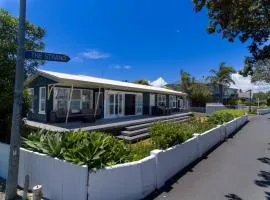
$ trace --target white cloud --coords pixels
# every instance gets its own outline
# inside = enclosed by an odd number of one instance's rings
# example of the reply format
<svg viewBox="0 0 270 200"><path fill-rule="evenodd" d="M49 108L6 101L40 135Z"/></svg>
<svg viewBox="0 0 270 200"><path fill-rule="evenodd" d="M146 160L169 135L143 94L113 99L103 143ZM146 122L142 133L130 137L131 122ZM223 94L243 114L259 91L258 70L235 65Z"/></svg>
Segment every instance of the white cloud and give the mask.
<svg viewBox="0 0 270 200"><path fill-rule="evenodd" d="M123 69L128 70L132 68L132 66L130 65L123 65L115 64L117 65L112 65L108 67L112 69L117 69L118 70Z"/></svg>
<svg viewBox="0 0 270 200"><path fill-rule="evenodd" d="M72 58L71 61L72 62L83 62L83 59L81 57L77 56L76 56Z"/></svg>
<svg viewBox="0 0 270 200"><path fill-rule="evenodd" d="M82 52L80 55L85 58L90 59L96 60L109 58L110 56L110 54L102 52L98 50L94 49L90 49L85 52Z"/></svg>
<svg viewBox="0 0 270 200"><path fill-rule="evenodd" d="M234 74L233 73L232 78L235 82L235 84L230 86L233 88L240 89L243 91L246 91L251 89L252 90L255 92L264 91L262 92L270 91L270 84L264 83L265 82L261 82L254 84L256 83L251 83L251 78L249 77L244 77L239 74Z"/></svg>
<svg viewBox="0 0 270 200"><path fill-rule="evenodd" d="M131 69L133 67L130 65L126 65L122 67L125 69Z"/></svg>

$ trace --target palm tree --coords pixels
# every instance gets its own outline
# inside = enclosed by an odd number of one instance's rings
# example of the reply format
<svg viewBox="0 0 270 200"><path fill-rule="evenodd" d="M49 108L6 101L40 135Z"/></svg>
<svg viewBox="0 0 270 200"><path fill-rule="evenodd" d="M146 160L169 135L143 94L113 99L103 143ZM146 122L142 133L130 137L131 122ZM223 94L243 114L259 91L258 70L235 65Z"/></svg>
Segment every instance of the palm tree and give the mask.
<svg viewBox="0 0 270 200"><path fill-rule="evenodd" d="M206 78L206 80L209 80L212 84L220 86L219 87L219 99L222 104L223 101L223 87L225 86L229 86L233 83L234 85L235 83L232 78L231 75L236 72L231 66L227 66L226 67L225 62L221 62L219 66L219 70L211 69L210 71L211 75Z"/></svg>

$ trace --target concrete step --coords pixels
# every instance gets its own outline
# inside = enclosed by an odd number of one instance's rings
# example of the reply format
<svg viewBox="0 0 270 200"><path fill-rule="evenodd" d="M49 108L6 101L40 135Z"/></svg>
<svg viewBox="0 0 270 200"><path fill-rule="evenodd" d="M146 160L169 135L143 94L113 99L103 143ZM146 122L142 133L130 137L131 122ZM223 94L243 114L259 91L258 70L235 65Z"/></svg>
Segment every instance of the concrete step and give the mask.
<svg viewBox="0 0 270 200"><path fill-rule="evenodd" d="M170 119L163 120L159 120L154 122L139 124L139 125L130 126L126 127L127 132L128 131L132 131L137 130L142 128L146 128L152 125L153 123L158 122L167 122L179 120L183 120L188 118L189 120L190 116L184 116L182 117L177 117Z"/></svg>
<svg viewBox="0 0 270 200"><path fill-rule="evenodd" d="M137 135L143 134L149 131L147 130L150 128L143 128L141 129L140 129L132 131L121 131L121 133L122 135L131 137Z"/></svg>
<svg viewBox="0 0 270 200"><path fill-rule="evenodd" d="M146 139L150 137L149 133L143 133L145 134L136 135L131 137L122 135L118 136L116 136L120 139L130 142L136 142L141 140Z"/></svg>

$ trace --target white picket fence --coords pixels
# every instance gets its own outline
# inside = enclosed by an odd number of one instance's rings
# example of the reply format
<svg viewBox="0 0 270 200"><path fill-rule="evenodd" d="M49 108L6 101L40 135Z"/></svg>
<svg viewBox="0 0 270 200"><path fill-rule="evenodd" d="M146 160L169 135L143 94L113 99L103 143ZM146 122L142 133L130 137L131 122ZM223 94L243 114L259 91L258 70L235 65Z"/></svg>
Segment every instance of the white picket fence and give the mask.
<svg viewBox="0 0 270 200"><path fill-rule="evenodd" d="M19 179L18 184L23 187L24 178L27 173L30 177L30 187L39 184L43 185L43 193L45 197L54 200L108 200L106 199L115 200L136 200L144 198L155 190L161 188L169 179L202 156L212 148L223 141L247 122L248 116L243 116L208 131L200 135L196 134L191 138L183 143L165 150L156 150L152 151L150 156L138 161L113 166L98 170L95 172L90 172L86 166L79 166L54 158L38 153L32 152L21 148L20 156ZM0 143L0 176L6 179L8 162L9 146L4 144Z"/></svg>

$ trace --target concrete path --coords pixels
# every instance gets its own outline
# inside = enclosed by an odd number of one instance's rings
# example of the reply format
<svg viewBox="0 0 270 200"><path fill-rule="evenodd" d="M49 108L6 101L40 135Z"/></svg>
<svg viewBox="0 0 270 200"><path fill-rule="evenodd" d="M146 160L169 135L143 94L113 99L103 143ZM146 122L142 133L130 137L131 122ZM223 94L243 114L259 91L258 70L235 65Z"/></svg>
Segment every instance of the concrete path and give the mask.
<svg viewBox="0 0 270 200"><path fill-rule="evenodd" d="M185 174L174 178L171 182L160 191L150 197L149 199L166 200L270 200L270 115L265 115L263 116L257 116L251 119L249 123L240 130L234 137L229 139L210 154Z"/></svg>

